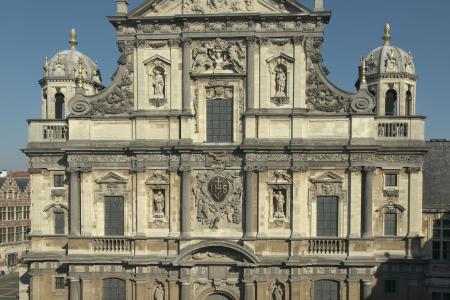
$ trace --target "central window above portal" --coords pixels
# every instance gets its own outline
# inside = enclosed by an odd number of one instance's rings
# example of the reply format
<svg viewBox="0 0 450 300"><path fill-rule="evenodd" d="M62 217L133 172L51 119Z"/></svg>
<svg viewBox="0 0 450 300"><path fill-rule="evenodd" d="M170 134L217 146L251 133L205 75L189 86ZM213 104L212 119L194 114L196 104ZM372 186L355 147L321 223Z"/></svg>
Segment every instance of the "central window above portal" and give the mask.
<svg viewBox="0 0 450 300"><path fill-rule="evenodd" d="M207 143L233 143L233 99L207 99Z"/></svg>

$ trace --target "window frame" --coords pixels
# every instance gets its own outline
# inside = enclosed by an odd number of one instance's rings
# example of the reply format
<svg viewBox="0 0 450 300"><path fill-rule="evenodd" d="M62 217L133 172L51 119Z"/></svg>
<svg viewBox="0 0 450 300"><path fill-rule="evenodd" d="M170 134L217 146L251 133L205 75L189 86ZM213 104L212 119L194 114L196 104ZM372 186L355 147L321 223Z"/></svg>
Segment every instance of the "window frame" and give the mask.
<svg viewBox="0 0 450 300"><path fill-rule="evenodd" d="M234 129L234 99L206 99L206 143L214 144L227 144L234 143L235 138ZM218 122L218 127L212 126L214 122ZM230 132L229 134L222 134L223 131ZM219 113L215 113L218 109ZM228 105L221 105L225 103ZM218 140L215 138L218 137Z"/></svg>
<svg viewBox="0 0 450 300"><path fill-rule="evenodd" d="M64 211L54 211L54 234L57 235L64 235L65 233L65 215ZM61 221L62 223L62 224L60 223ZM60 218L62 219L57 219Z"/></svg>
<svg viewBox="0 0 450 300"><path fill-rule="evenodd" d="M432 259L436 261L450 262L450 218L441 218L439 219L433 220L432 227L432 244L431 242ZM435 228L437 222L439 222L439 227ZM449 236L445 236L444 232L448 232ZM444 225L444 221L448 222L448 225ZM438 236L436 236L436 232L438 232ZM439 256L439 258L436 257Z"/></svg>
<svg viewBox="0 0 450 300"><path fill-rule="evenodd" d="M387 189L398 189L399 187L399 173L394 171L386 171L388 172L384 172L384 188ZM388 178L391 176L395 176L395 185L390 185L390 183L388 180Z"/></svg>
<svg viewBox="0 0 450 300"><path fill-rule="evenodd" d="M54 289L58 291L59 290L64 290L66 287L66 277L64 276L55 276L54 279ZM62 287L61 284L61 282L62 283ZM61 281L62 279L62 282Z"/></svg>
<svg viewBox="0 0 450 300"><path fill-rule="evenodd" d="M396 212L390 211L386 211L388 212L384 212L383 219L383 230L384 236L391 237L399 236L398 235L398 213ZM393 231L389 232L387 232L387 228L388 229L386 225L387 225L387 215L394 216L393 225L394 223ZM393 232L393 234L390 233Z"/></svg>
<svg viewBox="0 0 450 300"><path fill-rule="evenodd" d="M9 253L7 254L6 255L6 259L8 268L15 267L17 266L18 261L18 254L16 253ZM14 263L13 265L11 262L12 260Z"/></svg>
<svg viewBox="0 0 450 300"><path fill-rule="evenodd" d="M326 237L339 238L339 196L317 196L316 205L316 237ZM324 218L320 218L320 216L324 216L328 213L325 211L321 212L320 207L321 203L328 204L327 201L334 201L335 206L333 204L333 209L335 208L335 213L333 218L331 218L332 211L328 211L329 219ZM322 221L329 224L328 229L324 224L320 225L321 220ZM335 228L332 228L332 223L334 224ZM334 232L331 231L334 229ZM328 230L328 232L324 231Z"/></svg>
<svg viewBox="0 0 450 300"><path fill-rule="evenodd" d="M66 181L65 176L64 174L54 174L53 177L53 186L57 188L64 188L65 186ZM62 182L61 180L62 177Z"/></svg>

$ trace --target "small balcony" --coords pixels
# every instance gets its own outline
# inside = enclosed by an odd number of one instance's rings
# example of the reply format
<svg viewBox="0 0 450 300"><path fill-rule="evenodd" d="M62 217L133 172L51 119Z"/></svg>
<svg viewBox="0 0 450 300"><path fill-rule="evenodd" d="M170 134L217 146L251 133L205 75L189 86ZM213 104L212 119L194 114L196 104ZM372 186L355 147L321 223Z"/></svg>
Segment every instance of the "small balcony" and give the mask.
<svg viewBox="0 0 450 300"><path fill-rule="evenodd" d="M384 117L380 118L377 118L376 129L376 138L380 140L399 141L405 141L409 140L424 141L425 137L425 133L424 129L425 121L423 117Z"/></svg>
<svg viewBox="0 0 450 300"><path fill-rule="evenodd" d="M29 120L28 123L28 133L29 135L28 140L30 143L35 142L41 143L54 142L64 142L68 140L69 135L67 122L63 120Z"/></svg>
<svg viewBox="0 0 450 300"><path fill-rule="evenodd" d="M91 254L97 254L114 256L115 255L135 255L135 239L126 237L70 237L68 240L68 254L78 254L82 255Z"/></svg>

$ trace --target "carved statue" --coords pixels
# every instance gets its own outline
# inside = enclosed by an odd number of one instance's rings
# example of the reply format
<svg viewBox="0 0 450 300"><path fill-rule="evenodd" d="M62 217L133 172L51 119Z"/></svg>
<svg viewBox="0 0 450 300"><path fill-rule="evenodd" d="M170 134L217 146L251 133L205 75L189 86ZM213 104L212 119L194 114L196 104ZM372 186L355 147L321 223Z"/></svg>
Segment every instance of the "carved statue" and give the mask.
<svg viewBox="0 0 450 300"><path fill-rule="evenodd" d="M246 55L244 50L239 41L229 41L218 38L208 42L195 42L193 47L192 54L193 63L192 64L192 71L195 73L199 73L208 71L219 70L217 71L230 70L240 73L245 70L244 61Z"/></svg>
<svg viewBox="0 0 450 300"><path fill-rule="evenodd" d="M273 296L272 299L275 300L283 300L283 297L284 293L282 288L278 285L276 285L273 292Z"/></svg>
<svg viewBox="0 0 450 300"><path fill-rule="evenodd" d="M192 0L190 1L191 9L194 12L204 13L204 9L200 0Z"/></svg>
<svg viewBox="0 0 450 300"><path fill-rule="evenodd" d="M153 92L154 97L158 99L162 99L165 98L165 84L164 73L161 69L157 68L155 68L153 72L154 74L153 78L153 82L154 94Z"/></svg>
<svg viewBox="0 0 450 300"><path fill-rule="evenodd" d="M164 195L160 189L156 194L154 194L155 215L157 217L164 217L165 199Z"/></svg>
<svg viewBox="0 0 450 300"><path fill-rule="evenodd" d="M212 10L216 11L220 9L223 9L228 2L226 1L228 0L209 0L209 6Z"/></svg>
<svg viewBox="0 0 450 300"><path fill-rule="evenodd" d="M273 192L275 193L273 195L275 202L275 215L278 216L285 216L284 206L285 202L285 198L282 192L283 191L278 191L278 193Z"/></svg>
<svg viewBox="0 0 450 300"><path fill-rule="evenodd" d="M388 71L396 71L397 69L397 61L395 57L394 49L389 49L391 50L387 52L387 58L385 63L387 72Z"/></svg>
<svg viewBox="0 0 450 300"><path fill-rule="evenodd" d="M286 85L287 77L284 70L280 67L278 66L275 70L275 84L276 90L275 97L287 97L286 90Z"/></svg>
<svg viewBox="0 0 450 300"><path fill-rule="evenodd" d="M197 47L193 49L193 55L192 53L193 61L192 68L195 73L198 73L209 69L212 68L212 64L209 60L208 55L208 50L207 46L203 43Z"/></svg>
<svg viewBox="0 0 450 300"><path fill-rule="evenodd" d="M158 284L155 290L154 295L154 300L164 300L164 289L162 285L163 284Z"/></svg>
<svg viewBox="0 0 450 300"><path fill-rule="evenodd" d="M232 44L228 47L228 51L229 61L234 65L235 69L238 69L243 70L244 68L242 61L242 57L243 59L245 56L238 43L237 42L233 44Z"/></svg>

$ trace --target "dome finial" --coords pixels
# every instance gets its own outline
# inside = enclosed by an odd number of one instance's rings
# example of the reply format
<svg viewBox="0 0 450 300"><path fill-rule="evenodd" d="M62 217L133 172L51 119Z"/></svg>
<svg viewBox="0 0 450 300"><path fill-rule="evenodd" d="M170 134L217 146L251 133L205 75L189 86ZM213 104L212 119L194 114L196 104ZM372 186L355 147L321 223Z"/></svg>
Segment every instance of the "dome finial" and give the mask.
<svg viewBox="0 0 450 300"><path fill-rule="evenodd" d="M70 37L71 37L69 41L70 46L71 44L71 49L75 49L78 44L77 35L77 33L75 29L73 27L70 32Z"/></svg>
<svg viewBox="0 0 450 300"><path fill-rule="evenodd" d="M391 31L391 27L389 23L386 23L384 27L384 35L382 39L384 40L385 44L385 45L389 45L390 43L390 41L392 37L390 33Z"/></svg>

